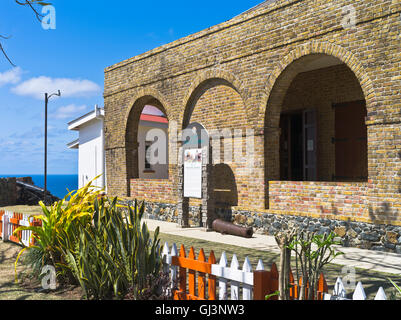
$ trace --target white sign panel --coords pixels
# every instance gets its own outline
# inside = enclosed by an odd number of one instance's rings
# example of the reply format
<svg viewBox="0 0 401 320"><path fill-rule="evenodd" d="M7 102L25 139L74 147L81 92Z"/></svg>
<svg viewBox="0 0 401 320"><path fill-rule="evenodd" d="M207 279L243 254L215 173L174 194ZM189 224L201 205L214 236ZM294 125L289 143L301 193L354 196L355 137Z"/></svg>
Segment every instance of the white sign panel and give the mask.
<svg viewBox="0 0 401 320"><path fill-rule="evenodd" d="M184 151L184 197L197 198L202 198L202 149L188 149Z"/></svg>

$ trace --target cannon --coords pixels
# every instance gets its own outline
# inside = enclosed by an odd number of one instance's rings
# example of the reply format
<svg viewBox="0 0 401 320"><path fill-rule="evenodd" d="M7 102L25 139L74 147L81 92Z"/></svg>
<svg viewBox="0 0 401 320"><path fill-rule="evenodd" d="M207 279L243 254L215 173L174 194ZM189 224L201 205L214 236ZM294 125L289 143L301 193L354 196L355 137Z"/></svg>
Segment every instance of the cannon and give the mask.
<svg viewBox="0 0 401 320"><path fill-rule="evenodd" d="M217 232L219 232L223 234L227 234L237 236L248 238L251 238L253 235L253 228L251 227L244 227L236 225L230 222L225 221L220 219L217 219L213 221L212 225L212 229Z"/></svg>

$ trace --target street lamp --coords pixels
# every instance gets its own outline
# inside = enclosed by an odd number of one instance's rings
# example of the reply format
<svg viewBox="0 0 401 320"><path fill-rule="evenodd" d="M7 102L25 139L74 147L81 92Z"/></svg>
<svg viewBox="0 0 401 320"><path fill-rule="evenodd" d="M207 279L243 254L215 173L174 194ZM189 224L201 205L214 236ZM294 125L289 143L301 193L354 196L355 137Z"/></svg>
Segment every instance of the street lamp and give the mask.
<svg viewBox="0 0 401 320"><path fill-rule="evenodd" d="M47 94L49 93L45 93L45 149L44 154L45 152L44 159L44 202L46 206L47 183L47 125L48 103L49 99L53 96L61 96L61 93L59 89L58 92L59 93L54 93L50 95Z"/></svg>

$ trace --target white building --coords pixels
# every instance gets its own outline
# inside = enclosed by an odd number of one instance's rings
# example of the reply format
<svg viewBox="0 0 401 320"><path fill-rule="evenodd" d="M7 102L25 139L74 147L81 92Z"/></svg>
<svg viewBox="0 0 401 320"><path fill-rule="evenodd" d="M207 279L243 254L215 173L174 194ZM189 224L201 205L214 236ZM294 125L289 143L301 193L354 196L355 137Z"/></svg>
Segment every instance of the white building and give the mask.
<svg viewBox="0 0 401 320"><path fill-rule="evenodd" d="M78 149L78 187L81 188L97 176L101 174L101 177L95 180L93 184L101 188L106 188L106 173L104 143L104 109L96 106L94 110L68 123L68 130L79 131L79 138L66 145L71 149ZM139 179L168 179L168 121L164 113L155 107L151 106L145 106L140 119L137 140L139 144L138 151ZM154 141L149 140L149 133L153 128L163 132L166 155L166 159L165 164L161 164L155 163L155 156L151 152L146 158L146 153L149 147Z"/></svg>
<svg viewBox="0 0 401 320"><path fill-rule="evenodd" d="M98 175L102 175L92 183L103 189L106 185L105 163L104 140L104 131L103 127L104 119L104 110L96 105L94 110L68 123L68 129L78 131L79 133L79 138L66 146L71 149L78 149L78 187L81 188Z"/></svg>

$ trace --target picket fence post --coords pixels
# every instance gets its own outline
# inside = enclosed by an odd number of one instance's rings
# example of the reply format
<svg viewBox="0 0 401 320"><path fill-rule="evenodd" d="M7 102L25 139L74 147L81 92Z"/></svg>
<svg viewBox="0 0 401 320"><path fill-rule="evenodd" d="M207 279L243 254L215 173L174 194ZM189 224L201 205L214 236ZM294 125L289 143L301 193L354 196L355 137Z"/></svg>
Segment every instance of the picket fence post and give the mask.
<svg viewBox="0 0 401 320"><path fill-rule="evenodd" d="M367 298L361 282L358 282L358 283L354 292L353 296L353 300L366 300L366 298Z"/></svg>
<svg viewBox="0 0 401 320"><path fill-rule="evenodd" d="M231 300L239 300L239 282L232 280L231 283ZM230 273L237 273L239 265L237 257L234 253L231 263L230 268Z"/></svg>
<svg viewBox="0 0 401 320"><path fill-rule="evenodd" d="M263 270L257 270L252 274L254 274L253 299L256 300L265 300L266 295L270 294L271 292L270 284L271 282L271 275L269 271Z"/></svg>
<svg viewBox="0 0 401 320"><path fill-rule="evenodd" d="M170 285L172 290L175 286L177 281L177 266L172 265L172 257L174 257L178 256L178 253L177 248L175 242L172 246L171 251L171 253L168 242L165 242L164 247L163 245L162 258L164 263L163 267L163 271L166 273L170 273L171 285Z"/></svg>
<svg viewBox="0 0 401 320"><path fill-rule="evenodd" d="M209 274L208 281L208 294L209 300L216 300L216 279L217 277L215 275ZM212 266L216 264L216 259L213 251L211 251L208 261Z"/></svg>
<svg viewBox="0 0 401 320"><path fill-rule="evenodd" d="M380 287L376 295L374 300L387 300L387 298L383 288L381 287Z"/></svg>
<svg viewBox="0 0 401 320"><path fill-rule="evenodd" d="M0 211L0 237L3 237L3 221L4 211Z"/></svg>
<svg viewBox="0 0 401 320"><path fill-rule="evenodd" d="M214 273L219 279L219 300L227 300L228 295L227 294L227 286L228 280L222 277L224 273L224 268L226 268L227 264L227 259L226 254L227 253L223 252L220 259L218 272L214 272ZM212 272L213 270L213 265L212 267Z"/></svg>
<svg viewBox="0 0 401 320"><path fill-rule="evenodd" d="M342 278L337 278L334 288L334 290L333 295L342 298L346 298L346 291L343 283L341 279Z"/></svg>
<svg viewBox="0 0 401 320"><path fill-rule="evenodd" d="M163 247L162 254L163 268L163 272L165 273L169 273L170 269L171 261L170 255L168 242L165 242L164 246Z"/></svg>
<svg viewBox="0 0 401 320"><path fill-rule="evenodd" d="M253 286L246 283L244 283L243 288L243 300L252 300L252 296L253 296L252 292L253 290ZM242 271L244 272L244 274L248 272L249 273L253 272L252 271L252 267L248 257L246 257L244 263Z"/></svg>
<svg viewBox="0 0 401 320"><path fill-rule="evenodd" d="M9 240L9 232L8 234L9 228L8 226L9 222L9 217L6 211L3 216L2 231L2 241L4 242Z"/></svg>
<svg viewBox="0 0 401 320"><path fill-rule="evenodd" d="M21 241L25 246L29 246L30 244L30 240L32 232L29 230L23 230L21 233ZM21 226L25 226L27 227L31 225L31 222L28 220L33 220L31 219L33 218L29 219L29 215L25 214L24 214L22 218L23 219L19 221L19 225Z"/></svg>
<svg viewBox="0 0 401 320"><path fill-rule="evenodd" d="M323 297L324 300L367 300L367 297L365 291L361 282L358 282L351 299L348 299L344 284L343 283L341 278L337 278L333 293L333 295L328 294L324 294ZM386 294L385 293L383 287L380 287L374 299L375 300L387 300Z"/></svg>

